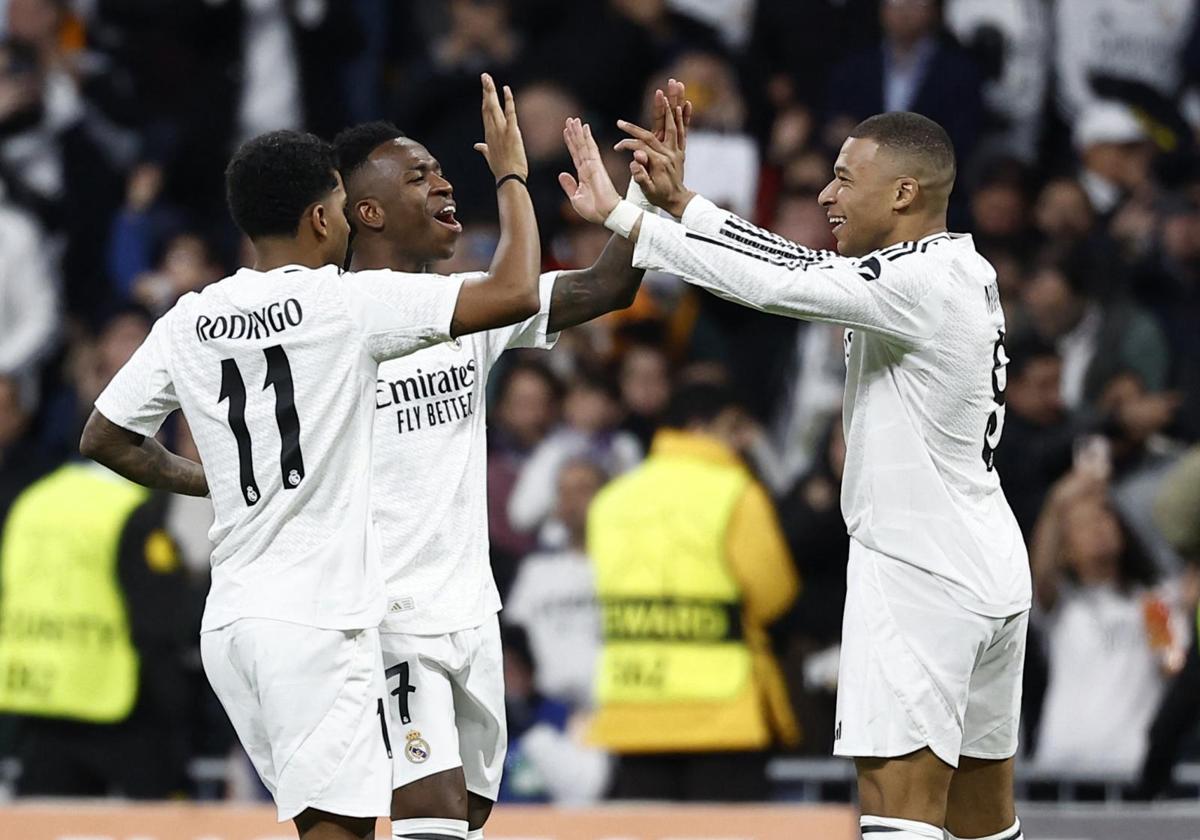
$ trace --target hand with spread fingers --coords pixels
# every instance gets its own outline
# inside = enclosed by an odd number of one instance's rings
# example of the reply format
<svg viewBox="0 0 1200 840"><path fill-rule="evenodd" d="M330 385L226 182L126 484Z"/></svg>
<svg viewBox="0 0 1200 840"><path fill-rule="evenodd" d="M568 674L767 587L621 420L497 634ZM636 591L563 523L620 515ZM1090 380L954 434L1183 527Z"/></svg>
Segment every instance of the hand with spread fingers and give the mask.
<svg viewBox="0 0 1200 840"><path fill-rule="evenodd" d="M484 127L484 142L475 144L474 148L484 156L493 174L498 180L510 174L518 175L522 179L527 179L529 169L524 145L517 118L515 102L511 89L506 84L503 88L504 104L501 108L494 80L485 72L481 77L482 85L482 115Z"/></svg>
<svg viewBox="0 0 1200 840"><path fill-rule="evenodd" d="M565 171L558 176L559 182L577 213L587 221L602 224L621 199L605 167L599 150L592 136L590 126L582 123L578 118L569 118L564 129L564 138L576 171L575 177Z"/></svg>
<svg viewBox="0 0 1200 840"><path fill-rule="evenodd" d="M619 127L631 136L617 143L616 149L633 151L634 158L630 166L633 177L649 201L679 217L694 194L683 185L686 137L691 115L691 104L684 99L684 85L671 79L666 94L656 90L655 105L655 132L623 120L617 122Z"/></svg>

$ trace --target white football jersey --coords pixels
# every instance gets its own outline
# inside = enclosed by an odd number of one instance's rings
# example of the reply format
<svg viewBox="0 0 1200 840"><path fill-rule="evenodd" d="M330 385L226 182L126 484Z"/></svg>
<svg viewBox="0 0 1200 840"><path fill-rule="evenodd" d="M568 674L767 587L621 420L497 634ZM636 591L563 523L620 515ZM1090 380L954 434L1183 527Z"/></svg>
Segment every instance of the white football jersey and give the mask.
<svg viewBox="0 0 1200 840"><path fill-rule="evenodd" d="M448 339L461 281L453 278L374 271L341 274L334 265L316 269L288 266L266 272L244 269L198 293L187 294L155 324L149 336L96 401L97 410L115 424L148 437L156 434L166 416L178 407L183 409L203 462L214 506L212 578L202 629L215 629L240 618L269 618L330 629L358 629L376 626L385 612L377 539L369 525L369 478L373 397L379 361Z"/></svg>
<svg viewBox="0 0 1200 840"><path fill-rule="evenodd" d="M1006 378L1005 327L993 268L976 252L971 236L942 233L888 247L858 259L808 249L759 228L697 196L689 203L681 224L645 213L633 260L638 267L675 273L725 298L766 312L843 325L846 330L847 381L843 409L847 448L841 503L850 535L868 548L936 575L962 606L987 616L1004 617L1028 609L1032 595L1026 547L994 470L993 455L1003 428Z"/></svg>
<svg viewBox="0 0 1200 840"><path fill-rule="evenodd" d="M381 364L370 404L375 414L372 497L374 518L381 541L388 600L384 632L426 635L445 634L480 626L501 607L490 564L487 512L486 386L491 368L506 348L552 348L558 336L547 332L551 294L557 271L542 276L540 284L541 311L524 322L434 345L411 355Z"/></svg>

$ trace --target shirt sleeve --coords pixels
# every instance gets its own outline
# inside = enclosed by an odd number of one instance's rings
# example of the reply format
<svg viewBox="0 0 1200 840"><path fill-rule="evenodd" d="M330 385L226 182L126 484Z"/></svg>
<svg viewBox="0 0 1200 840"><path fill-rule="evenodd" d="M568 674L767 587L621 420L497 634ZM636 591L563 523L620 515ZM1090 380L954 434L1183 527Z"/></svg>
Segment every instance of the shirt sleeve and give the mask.
<svg viewBox="0 0 1200 840"><path fill-rule="evenodd" d="M633 259L634 267L673 273L728 300L769 313L836 324L873 333L909 346L919 345L932 336L941 318L941 299L926 273L876 254L852 259L832 252L809 249L760 228L698 196L689 203L681 223L644 213Z"/></svg>
<svg viewBox="0 0 1200 840"><path fill-rule="evenodd" d="M487 335L489 346L494 358L506 350L518 348L552 349L561 333L557 332L553 333L548 332L551 302L554 285L561 272L554 271L540 275L539 286L540 309L536 314L522 322L488 331Z"/></svg>
<svg viewBox="0 0 1200 840"><path fill-rule="evenodd" d="M146 339L98 397L95 404L96 410L113 423L130 431L149 437L155 436L168 415L180 406L171 372L170 323L177 309L172 309L155 323Z"/></svg>
<svg viewBox="0 0 1200 840"><path fill-rule="evenodd" d="M343 277L344 295L352 317L361 327L365 349L370 356L378 362L406 355L427 346L451 340L451 326L462 281L461 277L431 274L415 274L384 270L345 273Z"/></svg>

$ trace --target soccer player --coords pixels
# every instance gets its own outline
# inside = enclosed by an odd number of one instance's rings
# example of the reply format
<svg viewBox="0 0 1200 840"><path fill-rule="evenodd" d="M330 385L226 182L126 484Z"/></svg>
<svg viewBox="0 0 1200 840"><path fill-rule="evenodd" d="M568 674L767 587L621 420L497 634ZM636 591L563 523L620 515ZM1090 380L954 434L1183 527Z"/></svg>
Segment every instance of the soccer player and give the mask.
<svg viewBox="0 0 1200 840"><path fill-rule="evenodd" d="M399 721L392 814L394 838L478 840L498 794L507 741L498 611L501 605L490 567L487 525L485 389L490 371L503 350L519 347L551 348L559 331L632 303L644 272L631 267L632 244L615 236L593 266L582 270L554 272L541 276L539 312L518 324L442 343L381 365L371 405L376 411L373 469L374 517L380 532L389 601L381 638L394 718ZM455 217L453 188L428 150L387 123L370 123L346 130L335 139L354 231L353 270L388 268L420 273L433 261L452 257L462 229ZM667 89L672 105L687 109L683 85L672 81Z"/></svg>
<svg viewBox="0 0 1200 840"><path fill-rule="evenodd" d="M311 135L277 131L247 142L226 170L231 216L255 246L256 266L183 298L153 326L152 333L98 399L81 441L81 452L138 483L188 495L211 494L215 510L212 584L202 624L201 650L205 671L255 767L275 798L280 821L292 819L304 840L374 837L375 818L389 814L392 764L378 626L385 609L377 538L369 522L372 397L379 363L428 345L522 321L536 311L540 248L532 204L523 183L527 165L513 100L506 87L503 109L491 78L483 76L484 143L477 145L497 179L502 236L489 273L466 279L380 271L341 274L350 233L343 186L330 145ZM153 440L166 415L181 407L193 432L204 466L172 454Z"/></svg>
<svg viewBox="0 0 1200 840"><path fill-rule="evenodd" d="M813 251L761 229L689 191L683 184L682 125L668 118L663 141L635 125L621 124L633 136L617 145L635 152L631 168L646 197L681 220L662 219L618 199L586 127L568 122L568 142L579 176L563 180L577 212L635 241L634 266L671 272L730 300L768 312L844 325L848 373L844 405L847 452L842 502L851 542L838 693L835 753L856 758L864 837L943 839L943 827L955 838L1020 839L1012 791L1022 669L1031 587L1026 549L992 463L1004 420L1005 326L992 267L977 253L970 236L947 233L945 212L955 176L955 153L941 126L913 113L887 113L862 121L841 148L830 184L819 195L837 241L837 253Z"/></svg>

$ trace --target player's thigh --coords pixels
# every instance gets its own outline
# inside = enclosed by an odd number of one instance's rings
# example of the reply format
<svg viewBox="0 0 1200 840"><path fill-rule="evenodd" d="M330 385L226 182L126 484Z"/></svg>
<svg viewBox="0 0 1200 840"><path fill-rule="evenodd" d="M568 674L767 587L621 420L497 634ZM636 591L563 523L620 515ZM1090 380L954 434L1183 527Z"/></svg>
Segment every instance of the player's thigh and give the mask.
<svg viewBox="0 0 1200 840"><path fill-rule="evenodd" d="M328 813L317 809L309 808L297 815L293 820L300 840L369 840L375 836L375 818L350 818Z"/></svg>
<svg viewBox="0 0 1200 840"><path fill-rule="evenodd" d="M494 802L498 796L507 748L507 734L502 650L498 618L494 616L480 627L460 634L460 645L467 656L467 665L452 678L456 723L467 790L474 795Z"/></svg>
<svg viewBox="0 0 1200 840"><path fill-rule="evenodd" d="M217 630L202 633L200 646L203 669L213 691L225 712L243 749L269 792L274 795L276 788L276 774L262 709L259 698L250 681L251 677L235 663L233 646L234 624Z"/></svg>
<svg viewBox="0 0 1200 840"><path fill-rule="evenodd" d="M967 838L990 837L1014 825L1016 816L1013 794L1014 757L997 760L977 759L963 756L950 784L945 823L946 830L956 837Z"/></svg>
<svg viewBox="0 0 1200 840"><path fill-rule="evenodd" d="M834 753L845 757L885 759L906 757L926 748L951 767L957 764L963 737L962 719L967 707L972 672L993 631L990 622L959 607L933 576L882 557L852 542L839 674Z"/></svg>
<svg viewBox="0 0 1200 840"><path fill-rule="evenodd" d="M935 755L929 748L922 748L906 755L891 757L857 757L855 761L861 812L868 815L911 820L941 827L945 819L948 794L954 768Z"/></svg>
<svg viewBox="0 0 1200 840"><path fill-rule="evenodd" d="M214 687L223 703L232 695L239 701L250 695L256 700L235 712L226 707L239 735L248 734L247 750L274 796L281 820L292 819L309 808L349 818L371 818L388 814L392 778L391 742L385 719L383 661L376 629L343 631L310 627L279 621L244 619L229 626L224 648L209 651L205 659L206 672L222 674ZM234 676L241 682L231 687Z"/></svg>
<svg viewBox="0 0 1200 840"><path fill-rule="evenodd" d="M432 816L466 820L466 787L463 779L450 670L455 664L455 653L451 637L382 633L381 640L387 688L388 711L393 740L393 818ZM413 813L431 807L439 809L435 814Z"/></svg>

